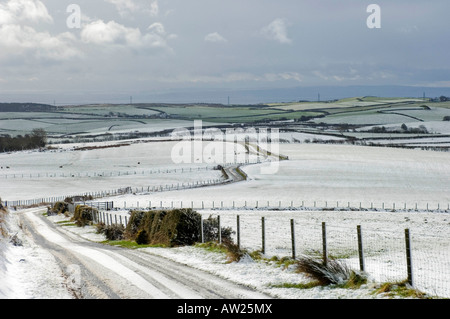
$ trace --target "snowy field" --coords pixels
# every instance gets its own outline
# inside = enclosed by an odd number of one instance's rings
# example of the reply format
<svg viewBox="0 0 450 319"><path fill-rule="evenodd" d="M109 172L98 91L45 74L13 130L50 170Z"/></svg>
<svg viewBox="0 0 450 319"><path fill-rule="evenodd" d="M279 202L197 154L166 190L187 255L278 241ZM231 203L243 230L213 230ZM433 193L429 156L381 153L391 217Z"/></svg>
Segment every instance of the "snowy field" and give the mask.
<svg viewBox="0 0 450 319"><path fill-rule="evenodd" d="M66 196L94 192L113 190L126 187L150 189L162 185L178 185L203 181L219 181L224 179L221 171L213 168L218 165L212 161L210 157L205 157L196 163L197 158L192 155L189 162L183 163L174 162L179 157L171 155L173 150L180 146L180 142L164 141L149 141L138 143L126 142L114 143L118 147L100 148L88 150L74 150L90 146L87 144L65 145L61 148L42 152L34 151L27 151L8 154L4 153L0 154L0 189L1 199L10 201L43 198L54 196ZM224 151L224 157L229 156L234 162L257 161L257 156L248 154L243 146L225 142ZM100 143L101 147L108 144ZM211 146L211 141L205 144Z"/></svg>
<svg viewBox="0 0 450 319"><path fill-rule="evenodd" d="M302 206L314 207L314 201L318 207L339 207L390 208L425 209L447 208L450 201L450 153L390 148L342 145L292 144L279 144L279 152L289 157L288 161L264 163L241 167L248 176L247 180L239 183L198 189L127 196L126 195L113 198L116 207L122 207L125 201L129 206L139 201L142 207L149 202L153 204L162 202L165 207L173 202L180 206L182 201L188 207L193 201L195 208L212 207L214 201L215 206L236 207L255 206L264 206L268 201L270 206L295 206ZM262 174L264 167L274 170L274 174Z"/></svg>
<svg viewBox="0 0 450 319"><path fill-rule="evenodd" d="M205 188L165 192L150 192L158 186L175 186L190 183L226 180L221 171L214 169L217 164L211 156L200 158L189 157L189 161L178 163L174 162L173 150L181 144L174 141L147 142L137 143L121 142L120 147L100 148L89 150L73 150L87 144L67 145L63 148L41 152L27 151L0 155L0 194L3 201L28 200L54 196L65 196L114 190L129 187L146 192L111 198L117 207L123 207L125 201L129 207L140 201L141 207L149 203L174 203L189 205L193 202L196 208L222 205L229 207L263 206L269 202L269 206L346 207L380 208L435 209L448 208L450 201L450 153L429 151L345 145L299 144L280 144L275 147L276 152L289 157L288 161L268 162L254 154L254 147L247 150L240 144L224 143L232 148L223 147L234 163L256 162L259 158L263 163L242 166L242 170L247 174L248 180L239 183ZM220 142L203 142L202 151Z"/></svg>
<svg viewBox="0 0 450 319"><path fill-rule="evenodd" d="M195 207L205 216L220 214L223 225L235 228L237 214L241 216L242 246L251 250L259 250L261 245L261 216L266 218L267 256L289 256L291 252L289 221L295 219L297 253L320 251L321 222L326 222L329 232L330 254L337 245L352 257L346 259L355 268L358 260L354 257L356 226L362 225L366 239L368 271L375 281L405 279L404 250L404 228L411 228L417 264L417 285L433 294L449 296L448 288L450 218L448 207L450 200L450 152L441 152L346 145L298 144L281 144L276 146L280 153L290 158L286 161L246 165L241 168L247 175L246 181L224 185L165 192L144 192L100 199L113 201L116 208L131 207ZM223 178L221 171L210 169L214 164L204 159L199 163L174 163L172 153L177 142L132 143L123 146L88 150L74 150L78 145L42 152L20 152L0 155L0 194L3 201L85 193L128 187L139 187ZM152 252L258 288L284 298L374 298L367 287L357 291L342 289L315 288L310 290L275 288L276 284L301 282L306 280L288 269L284 270L274 264L261 263L246 259L239 263L225 264L224 257L191 246L172 249L146 247ZM10 248L3 240L0 251L5 260L12 260L9 264L0 264L0 273L22 288L22 292L1 291L5 296L32 298L40 291L51 297L63 293L59 291L58 278L37 278L32 269L55 269L54 258L37 247ZM236 162L259 159L241 144L229 152ZM374 208L370 211L347 211L348 207ZM71 229L88 233L83 235L99 238L88 229ZM20 262L22 256L27 256L28 263ZM271 168L271 174L265 174L263 168ZM119 210L125 217L129 212ZM434 212L426 212L427 207Z"/></svg>

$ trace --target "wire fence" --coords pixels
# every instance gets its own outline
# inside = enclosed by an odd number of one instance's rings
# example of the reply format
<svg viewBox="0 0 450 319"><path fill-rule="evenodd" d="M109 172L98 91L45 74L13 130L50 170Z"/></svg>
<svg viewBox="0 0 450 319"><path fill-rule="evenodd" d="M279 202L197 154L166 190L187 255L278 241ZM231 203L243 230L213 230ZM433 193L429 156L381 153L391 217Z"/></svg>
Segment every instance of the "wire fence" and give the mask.
<svg viewBox="0 0 450 319"><path fill-rule="evenodd" d="M352 228L338 225L330 225L324 222L320 223L297 223L293 218L291 220L261 217L260 221L254 218L237 215L235 222L232 217L222 218L222 224L232 228L235 232L234 240L238 240L241 247L250 250L260 250L269 256L290 256L294 258L303 255L337 259L343 261L354 270L364 271L376 282L401 282L406 280L409 284L420 291L436 296L450 298L450 236L445 237L417 234L407 229L396 232L371 229L363 229L359 224Z"/></svg>
<svg viewBox="0 0 450 319"><path fill-rule="evenodd" d="M313 256L325 259L334 259L345 262L351 269L365 272L372 281L380 283L388 282L395 283L406 282L411 286L427 294L441 298L450 298L450 234L444 235L426 235L406 229L390 230L386 231L378 229L369 228L365 229L359 225L352 227L320 222L312 222L298 221L284 217L264 216L260 217L250 214L227 214L221 215L217 212L220 228L226 227L232 229L232 238L239 247L248 251L259 251L269 258L272 256L297 258L302 255ZM126 226L129 219L129 214L124 212L100 211L94 220L103 222L108 225L120 223Z"/></svg>
<svg viewBox="0 0 450 319"><path fill-rule="evenodd" d="M110 197L120 196L128 194L164 192L166 191L183 190L208 186L219 185L230 182L230 181L223 178L218 178L214 179L207 179L188 182L182 182L167 184L137 187L127 187L116 189L82 193L83 194L71 195L66 195L19 200L4 200L5 206L12 207L25 207L39 205L51 205L57 202L65 200L69 198L78 201L82 200L88 202L98 199L104 199ZM139 208L139 202L134 202L130 207L134 207ZM126 201L124 201L124 208L126 208Z"/></svg>
<svg viewBox="0 0 450 319"><path fill-rule="evenodd" d="M124 170L114 171L94 171L90 172L86 171L82 172L59 172L55 171L49 172L40 172L0 174L0 179L33 179L56 178L82 178L105 177L113 177L128 176L141 175L143 176L161 174L169 174L184 173L206 171L215 169L215 166L200 166L198 167L175 168L145 169Z"/></svg>
<svg viewBox="0 0 450 319"><path fill-rule="evenodd" d="M154 208L158 209L175 208L210 209L219 209L246 210L250 209L263 210L285 210L330 211L389 211L394 212L409 211L450 212L450 203L437 203L419 202L413 203L399 202L351 202L347 201L343 202L311 201L303 200L258 200L254 199L220 200L167 200L141 197L141 199L136 199L112 198L115 209L141 209L145 208L150 209ZM140 189L135 188L137 194Z"/></svg>

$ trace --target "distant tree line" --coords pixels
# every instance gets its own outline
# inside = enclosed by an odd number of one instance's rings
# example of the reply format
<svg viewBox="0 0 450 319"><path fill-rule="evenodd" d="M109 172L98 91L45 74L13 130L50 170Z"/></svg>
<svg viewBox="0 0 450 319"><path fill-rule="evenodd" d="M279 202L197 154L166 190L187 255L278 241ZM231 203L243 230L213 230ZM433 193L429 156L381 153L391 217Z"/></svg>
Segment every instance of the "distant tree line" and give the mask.
<svg viewBox="0 0 450 319"><path fill-rule="evenodd" d="M44 112L55 111L57 108L54 106L46 104L30 103L0 103L0 112Z"/></svg>
<svg viewBox="0 0 450 319"><path fill-rule="evenodd" d="M27 134L23 136L21 135L16 136L12 137L9 135L0 136L0 152L8 152L25 150L41 148L46 146L47 142L47 132L43 129L34 129L31 134Z"/></svg>
<svg viewBox="0 0 450 319"><path fill-rule="evenodd" d="M400 129L388 128L384 126L375 126L365 132L376 133L410 133L421 134L425 134L429 133L427 129L424 125L421 125L417 128L409 128L405 125L407 124L402 124Z"/></svg>

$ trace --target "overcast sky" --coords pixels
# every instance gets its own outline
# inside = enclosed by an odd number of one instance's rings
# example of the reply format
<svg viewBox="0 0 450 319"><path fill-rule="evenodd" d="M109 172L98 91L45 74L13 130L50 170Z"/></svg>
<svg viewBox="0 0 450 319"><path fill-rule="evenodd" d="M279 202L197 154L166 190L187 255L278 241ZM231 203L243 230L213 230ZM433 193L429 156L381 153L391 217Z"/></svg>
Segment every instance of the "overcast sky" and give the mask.
<svg viewBox="0 0 450 319"><path fill-rule="evenodd" d="M369 85L402 85L450 87L450 2L446 0L421 1L415 0L375 1L350 0L346 1L326 0L303 1L299 0L59 0L0 0L0 94L12 94L39 93L52 94L57 98L73 92L91 92L135 94L185 88L279 88L300 86ZM379 4L381 28L369 28L367 7L372 3ZM67 12L69 4L76 4L81 10L81 25L73 29L74 11Z"/></svg>

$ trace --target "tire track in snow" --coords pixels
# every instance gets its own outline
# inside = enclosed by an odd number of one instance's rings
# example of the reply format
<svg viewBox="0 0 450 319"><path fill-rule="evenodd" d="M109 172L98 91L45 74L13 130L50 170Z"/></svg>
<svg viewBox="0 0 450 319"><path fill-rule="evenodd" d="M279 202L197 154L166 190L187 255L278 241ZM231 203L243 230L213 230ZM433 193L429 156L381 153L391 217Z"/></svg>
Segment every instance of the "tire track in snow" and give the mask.
<svg viewBox="0 0 450 319"><path fill-rule="evenodd" d="M164 299L170 298L169 296L131 269L125 266L116 259L103 252L103 250L99 249L90 248L86 246L67 239L62 235L53 230L35 214L38 212L43 212L40 210L27 212L26 217L33 225L33 228L45 238L51 242L73 253L79 257L83 256L93 261L101 266L96 268L105 268L115 274L107 274L103 273L103 275L113 279L118 276L121 277L139 289L148 294L149 298Z"/></svg>
<svg viewBox="0 0 450 319"><path fill-rule="evenodd" d="M103 245L92 242L72 233L55 229L51 223L37 215L44 213L42 209L24 211L22 217L33 230L45 239L38 242L55 255L58 260L67 267L67 263L74 263L80 266L83 278L80 298L121 298L192 299L215 298L263 299L271 297L246 287L235 284L207 273L150 253Z"/></svg>

